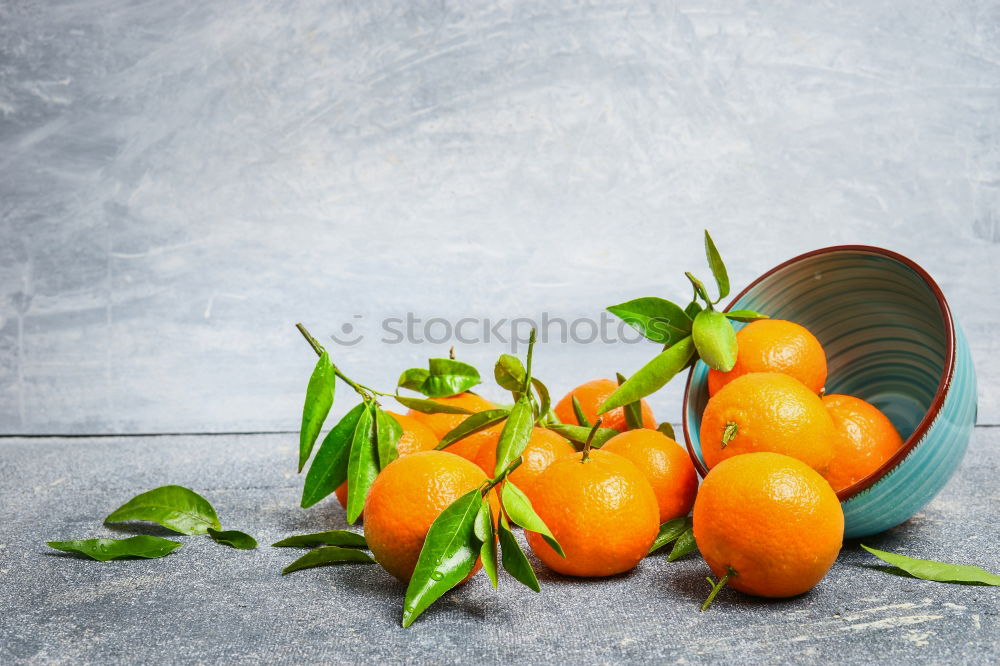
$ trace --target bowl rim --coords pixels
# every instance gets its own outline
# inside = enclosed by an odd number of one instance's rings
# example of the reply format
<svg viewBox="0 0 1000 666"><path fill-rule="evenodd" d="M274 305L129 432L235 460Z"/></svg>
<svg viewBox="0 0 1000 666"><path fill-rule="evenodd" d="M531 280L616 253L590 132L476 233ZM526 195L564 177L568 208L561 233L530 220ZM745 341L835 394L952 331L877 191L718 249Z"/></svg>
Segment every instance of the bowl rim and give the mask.
<svg viewBox="0 0 1000 666"><path fill-rule="evenodd" d="M902 462L924 437L939 414L953 379L956 361L955 328L950 308L940 288L928 272L911 259L891 250L874 246L858 245L838 245L816 249L796 256L775 266L759 276L729 301L723 312L728 312L732 306L760 283L782 269L806 259L821 255L843 252L867 253L889 258L913 270L930 289L940 309L945 328L946 348L944 368L931 404L913 432L897 452L869 475L837 492L838 500L844 502L866 491L878 482ZM682 406L682 426L687 452L699 474L702 478L708 473L708 469L693 449L688 420L688 405L695 368L692 364L685 385Z"/></svg>

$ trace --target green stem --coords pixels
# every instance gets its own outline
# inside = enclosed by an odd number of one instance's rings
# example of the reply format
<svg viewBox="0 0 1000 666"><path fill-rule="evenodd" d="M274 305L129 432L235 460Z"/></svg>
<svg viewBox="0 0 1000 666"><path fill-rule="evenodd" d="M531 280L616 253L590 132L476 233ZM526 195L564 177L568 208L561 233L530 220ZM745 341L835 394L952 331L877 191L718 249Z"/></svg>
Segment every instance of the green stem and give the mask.
<svg viewBox="0 0 1000 666"><path fill-rule="evenodd" d="M391 394L381 392L355 382L342 373L340 369L331 360L331 365L336 376L347 384L366 400L373 399L374 395L391 397ZM296 327L318 355L321 355L327 351L323 347L308 331L301 323L297 323Z"/></svg>
<svg viewBox="0 0 1000 666"><path fill-rule="evenodd" d="M589 461L590 452L592 447L592 442L596 434L596 433L603 421L603 417L598 417L592 428L584 445L581 462L585 463Z"/></svg>
<svg viewBox="0 0 1000 666"><path fill-rule="evenodd" d="M727 571L724 576L722 576L718 582L713 581L710 577L706 579L712 587L712 590L706 600L701 607L699 611L704 611L708 609L721 589L726 585L731 578L738 575L736 571L731 567L727 567Z"/></svg>
<svg viewBox="0 0 1000 666"><path fill-rule="evenodd" d="M308 331L301 323L296 323L296 327L299 331L312 347L318 356L323 354L325 350L313 336Z"/></svg>
<svg viewBox="0 0 1000 666"><path fill-rule="evenodd" d="M494 487L500 483L506 477L521 465L524 457L520 456L516 458L503 470L497 476L481 485L481 491L484 496Z"/></svg>
<svg viewBox="0 0 1000 666"><path fill-rule="evenodd" d="M533 350L534 345L536 341L536 329L532 329L529 338L527 355L526 360L526 366L525 383L522 392L527 395L531 389L531 385Z"/></svg>
<svg viewBox="0 0 1000 666"><path fill-rule="evenodd" d="M703 283L690 272L685 272L686 277L688 278L694 288L696 296L700 297L706 304L708 310L713 310L713 303L708 295Z"/></svg>

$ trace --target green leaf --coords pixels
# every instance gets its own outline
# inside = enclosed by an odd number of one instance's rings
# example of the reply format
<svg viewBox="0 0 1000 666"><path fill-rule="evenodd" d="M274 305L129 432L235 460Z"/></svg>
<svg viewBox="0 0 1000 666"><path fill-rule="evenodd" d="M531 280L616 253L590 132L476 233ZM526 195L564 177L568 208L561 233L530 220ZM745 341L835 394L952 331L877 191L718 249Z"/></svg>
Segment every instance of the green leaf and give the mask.
<svg viewBox="0 0 1000 666"><path fill-rule="evenodd" d="M347 478L350 452L354 433L361 415L367 408L366 403L360 403L344 415L323 440L306 476L301 501L301 508L309 508L334 492Z"/></svg>
<svg viewBox="0 0 1000 666"><path fill-rule="evenodd" d="M308 383L302 416L300 435L298 472L301 472L307 462L320 431L333 403L335 384L335 372L327 354L324 350L320 355Z"/></svg>
<svg viewBox="0 0 1000 666"><path fill-rule="evenodd" d="M728 319L741 322L749 322L762 319L769 319L768 315L749 310L734 310L724 313L724 314Z"/></svg>
<svg viewBox="0 0 1000 666"><path fill-rule="evenodd" d="M272 544L272 547L312 547L324 545L359 548L367 548L367 544L363 535L345 530L332 530L323 532L292 536Z"/></svg>
<svg viewBox="0 0 1000 666"><path fill-rule="evenodd" d="M697 296L707 303L712 302L702 282L689 272L685 272L685 275L691 283Z"/></svg>
<svg viewBox="0 0 1000 666"><path fill-rule="evenodd" d="M451 359L442 359L436 358L429 360L429 375L418 390L429 398L439 398L457 395L481 383L480 375L474 366Z"/></svg>
<svg viewBox="0 0 1000 666"><path fill-rule="evenodd" d="M667 558L670 563L695 550L697 546L693 533L693 529L689 527L677 538L672 549Z"/></svg>
<svg viewBox="0 0 1000 666"><path fill-rule="evenodd" d="M975 583L992 586L1000 586L1000 576L993 574L978 566L958 565L927 560L923 560L873 549L862 544L861 547L876 557L916 578L930 581L956 583Z"/></svg>
<svg viewBox="0 0 1000 666"><path fill-rule="evenodd" d="M441 450L471 435L486 429L507 418L511 410L504 408L488 410L470 415L442 438L436 447L437 450Z"/></svg>
<svg viewBox="0 0 1000 666"><path fill-rule="evenodd" d="M626 424L628 430L643 429L643 421L640 401L634 401L624 405L624 413ZM626 379L621 373L616 373L618 384L620 386L625 383Z"/></svg>
<svg viewBox="0 0 1000 666"><path fill-rule="evenodd" d="M114 523L133 521L152 522L179 533L188 535L205 534L209 528L221 529L221 525L213 506L202 496L187 488L175 485L166 485L137 495L110 514L103 522Z"/></svg>
<svg viewBox="0 0 1000 666"><path fill-rule="evenodd" d="M516 458L523 452L530 438L534 422L534 417L528 397L522 397L514 405L505 423L497 444L497 458L494 473L498 475Z"/></svg>
<svg viewBox="0 0 1000 666"><path fill-rule="evenodd" d="M440 413L447 414L470 414L471 412L464 408L439 403L431 400L411 398L394 394L394 399L401 404L416 411L427 414L436 414Z"/></svg>
<svg viewBox="0 0 1000 666"><path fill-rule="evenodd" d="M606 308L606 309L640 332L648 339L658 343L671 345L690 334L692 322L690 317L676 303L655 297L644 297Z"/></svg>
<svg viewBox="0 0 1000 666"><path fill-rule="evenodd" d="M479 556L481 544L475 534L475 524L482 502L482 496L478 488L462 496L445 509L432 524L428 531L415 568L407 588L404 601L403 627L407 627L431 604L463 580L472 571Z"/></svg>
<svg viewBox="0 0 1000 666"><path fill-rule="evenodd" d="M690 517L683 517L673 519L661 524L658 535L647 553L651 554L677 539L687 530L692 527L692 521Z"/></svg>
<svg viewBox="0 0 1000 666"><path fill-rule="evenodd" d="M527 558L509 527L505 518L501 517L497 528L501 553L501 562L503 569L520 582L536 592L540 592L540 587L536 575Z"/></svg>
<svg viewBox="0 0 1000 666"><path fill-rule="evenodd" d="M701 359L713 369L723 372L729 372L735 365L737 358L737 343L736 334L731 324L724 314L714 310L705 310L698 314L695 319L692 331L692 338Z"/></svg>
<svg viewBox="0 0 1000 666"><path fill-rule="evenodd" d="M498 588L497 552L496 536L493 523L491 506L487 500L483 498L475 524L475 536L481 542L480 557L484 570L487 574L494 589Z"/></svg>
<svg viewBox="0 0 1000 666"><path fill-rule="evenodd" d="M511 520L518 525L527 530L540 534L544 539L560 556L565 557L565 553L554 537L544 521L538 516L526 494L508 479L503 485L501 493L501 499L503 506Z"/></svg>
<svg viewBox="0 0 1000 666"><path fill-rule="evenodd" d="M143 535L120 539L96 538L81 540L47 542L48 546L57 550L81 554L98 561L106 561L123 558L138 558L153 559L163 557L182 545L180 542L167 540L159 537Z"/></svg>
<svg viewBox="0 0 1000 666"><path fill-rule="evenodd" d="M397 383L398 387L417 391L421 390L425 381L430 377L430 373L427 369L419 368L412 368L403 372Z"/></svg>
<svg viewBox="0 0 1000 666"><path fill-rule="evenodd" d="M222 531L209 528L208 534L215 542L233 547L240 550L251 550L257 548L257 542L254 537L244 532L236 530L228 530Z"/></svg>
<svg viewBox="0 0 1000 666"><path fill-rule="evenodd" d="M691 337L686 337L668 349L660 353L639 370L613 393L599 408L599 413L603 413L645 397L657 391L673 378L687 363L696 349Z"/></svg>
<svg viewBox="0 0 1000 666"><path fill-rule="evenodd" d="M348 469L347 481L348 485L347 522L352 525L362 513L368 492L379 472L378 461L378 449L375 436L373 406L366 404L366 409L361 413L352 438Z"/></svg>
<svg viewBox="0 0 1000 666"><path fill-rule="evenodd" d="M553 431L567 439L579 445L584 445L592 430L592 426L576 426L560 424L550 424L545 427ZM598 428L592 442L592 448L599 448L609 440L621 432L613 429L603 428Z"/></svg>
<svg viewBox="0 0 1000 666"><path fill-rule="evenodd" d="M593 425L586 416L580 403L576 396L572 394L571 400L573 409L578 425L589 429Z"/></svg>
<svg viewBox="0 0 1000 666"><path fill-rule="evenodd" d="M671 423L667 422L662 422L657 426L657 431L663 434L671 439L676 441L675 431Z"/></svg>
<svg viewBox="0 0 1000 666"><path fill-rule="evenodd" d="M375 425L379 470L383 469L389 464L399 457L397 446L403 432L402 428L396 419L379 407L375 405Z"/></svg>
<svg viewBox="0 0 1000 666"><path fill-rule="evenodd" d="M517 357L507 354L502 354L496 364L494 370L494 375L498 385L505 389L516 393L522 389L526 375L526 370L524 366Z"/></svg>
<svg viewBox="0 0 1000 666"><path fill-rule="evenodd" d="M692 300L684 309L685 314L693 321L697 314L701 312L703 308L697 300Z"/></svg>
<svg viewBox="0 0 1000 666"><path fill-rule="evenodd" d="M726 297L730 291L730 284L728 274L726 268L718 251L712 239L707 230L705 230L704 238L706 255L708 262L719 290L719 297L716 302Z"/></svg>
<svg viewBox="0 0 1000 666"><path fill-rule="evenodd" d="M311 550L294 561L282 570L282 575L308 568L345 563L375 563L374 559L362 551L352 548L345 548L337 546L324 546Z"/></svg>
<svg viewBox="0 0 1000 666"><path fill-rule="evenodd" d="M547 415L551 408L551 399L550 394L546 386L541 381L532 376L531 382L538 397L540 402L536 422L541 422Z"/></svg>

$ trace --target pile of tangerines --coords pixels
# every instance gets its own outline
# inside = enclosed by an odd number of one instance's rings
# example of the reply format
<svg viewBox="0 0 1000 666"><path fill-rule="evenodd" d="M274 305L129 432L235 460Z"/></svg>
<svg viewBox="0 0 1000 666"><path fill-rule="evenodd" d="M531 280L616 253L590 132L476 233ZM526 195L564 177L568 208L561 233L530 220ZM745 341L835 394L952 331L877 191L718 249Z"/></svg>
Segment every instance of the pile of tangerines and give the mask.
<svg viewBox="0 0 1000 666"><path fill-rule="evenodd" d="M827 376L826 356L818 340L804 327L789 321L763 319L747 324L737 335L738 357L730 372L709 371L709 401L703 415L700 433L703 460L710 471L701 484L686 450L657 426L651 409L644 400L640 403L641 427L619 407L599 415L598 409L620 384L600 378L573 389L555 405L553 423L589 426L595 422L620 433L584 449L542 424L533 427L518 467L505 478L523 491L564 552L558 553L543 536L527 530L526 540L540 562L560 574L585 577L617 575L634 567L650 552L663 524L692 514L693 534L698 549L719 580L713 595L724 583L745 593L767 597L789 597L810 590L828 571L842 546L844 518L836 493L870 474L902 446L902 440L884 414L863 400L845 395L822 395ZM402 582L411 578L430 526L447 507L494 476L501 425L484 428L438 451L440 440L474 414L497 409L497 405L474 393L467 391L432 401L470 413L389 413L401 428L397 458L380 471L371 486L363 510L364 535L376 561ZM347 507L347 482L336 491L341 503Z"/></svg>

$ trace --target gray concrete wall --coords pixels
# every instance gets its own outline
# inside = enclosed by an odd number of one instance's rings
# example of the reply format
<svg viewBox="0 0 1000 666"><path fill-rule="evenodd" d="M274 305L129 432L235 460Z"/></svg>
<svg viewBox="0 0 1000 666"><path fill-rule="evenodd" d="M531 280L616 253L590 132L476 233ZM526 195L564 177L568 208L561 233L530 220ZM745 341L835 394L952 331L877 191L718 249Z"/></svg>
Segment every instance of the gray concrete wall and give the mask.
<svg viewBox="0 0 1000 666"><path fill-rule="evenodd" d="M334 357L350 375L389 388L401 369L446 352L448 344L381 344L379 321L388 316L595 317L605 305L644 295L686 297L685 268L704 273L700 229L710 227L739 285L796 253L833 243L864 243L889 247L917 260L938 279L971 340L980 377L980 423L1000 423L997 265L1000 261L1000 6L995 2L590 2L138 2L87 0L56 2L0 1L0 433L212 432L295 429L312 354L291 326L300 319L324 338L348 322L367 337L355 347L335 347ZM583 380L636 369L655 349L650 345L547 343L537 351L537 373L559 394ZM460 357L487 370L505 344L458 345ZM653 400L660 418L678 421L680 386L669 387Z"/></svg>

